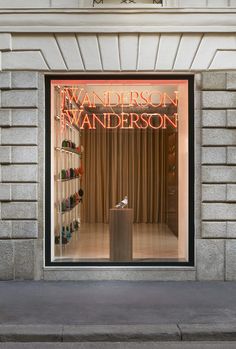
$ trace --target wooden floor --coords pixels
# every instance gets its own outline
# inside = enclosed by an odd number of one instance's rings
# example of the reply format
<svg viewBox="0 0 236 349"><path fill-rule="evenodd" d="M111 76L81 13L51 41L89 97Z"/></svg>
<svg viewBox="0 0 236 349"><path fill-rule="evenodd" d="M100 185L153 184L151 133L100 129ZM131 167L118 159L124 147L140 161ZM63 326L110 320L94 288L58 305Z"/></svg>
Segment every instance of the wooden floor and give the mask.
<svg viewBox="0 0 236 349"><path fill-rule="evenodd" d="M133 224L133 260L145 260L178 259L178 239L165 224ZM86 260L109 260L109 225L100 223L93 224L89 224L81 224L80 230L73 233L71 241L60 250L59 246L57 244L55 251L55 257L58 258L81 261Z"/></svg>

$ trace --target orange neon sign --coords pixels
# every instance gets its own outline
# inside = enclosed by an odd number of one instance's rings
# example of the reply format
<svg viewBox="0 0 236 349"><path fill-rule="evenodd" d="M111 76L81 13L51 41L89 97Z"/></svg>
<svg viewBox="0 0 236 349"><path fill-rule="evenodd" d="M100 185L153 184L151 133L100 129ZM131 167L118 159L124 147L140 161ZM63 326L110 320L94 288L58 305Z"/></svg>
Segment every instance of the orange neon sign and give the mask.
<svg viewBox="0 0 236 349"><path fill-rule="evenodd" d="M149 128L154 129L166 129L168 126L177 129L178 125L178 114L177 109L179 101L179 92L175 90L171 96L166 92L156 90L134 91L136 90L124 91L119 91L105 90L100 96L96 91L88 92L84 88L76 87L66 87L60 90L61 104L61 126L63 131L66 121L82 129L86 129L93 130L99 127L106 129L145 129Z"/></svg>

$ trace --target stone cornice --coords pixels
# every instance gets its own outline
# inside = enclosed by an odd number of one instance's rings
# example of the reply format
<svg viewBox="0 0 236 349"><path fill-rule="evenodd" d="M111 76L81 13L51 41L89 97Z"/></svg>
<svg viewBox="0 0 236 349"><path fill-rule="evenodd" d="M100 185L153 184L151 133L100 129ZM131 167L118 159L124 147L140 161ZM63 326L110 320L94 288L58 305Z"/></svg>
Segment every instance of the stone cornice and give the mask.
<svg viewBox="0 0 236 349"><path fill-rule="evenodd" d="M0 32L15 32L46 33L54 32L101 33L111 33L146 32L150 33L163 32L192 32L212 33L227 32L236 33L236 9L200 9L196 8L192 9L173 9L165 8L145 9L139 8L133 9L107 8L105 9L8 9L0 10Z"/></svg>

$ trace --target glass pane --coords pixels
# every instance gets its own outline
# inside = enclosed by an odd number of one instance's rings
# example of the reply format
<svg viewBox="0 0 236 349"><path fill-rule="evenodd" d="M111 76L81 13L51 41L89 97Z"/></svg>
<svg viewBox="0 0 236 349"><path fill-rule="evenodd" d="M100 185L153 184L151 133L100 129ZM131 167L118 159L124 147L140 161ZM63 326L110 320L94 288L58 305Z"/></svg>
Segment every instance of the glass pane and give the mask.
<svg viewBox="0 0 236 349"><path fill-rule="evenodd" d="M188 261L188 80L153 80L52 80L51 85L52 92L51 115L51 156L52 160L51 187L51 249L52 261L91 262L133 262Z"/></svg>

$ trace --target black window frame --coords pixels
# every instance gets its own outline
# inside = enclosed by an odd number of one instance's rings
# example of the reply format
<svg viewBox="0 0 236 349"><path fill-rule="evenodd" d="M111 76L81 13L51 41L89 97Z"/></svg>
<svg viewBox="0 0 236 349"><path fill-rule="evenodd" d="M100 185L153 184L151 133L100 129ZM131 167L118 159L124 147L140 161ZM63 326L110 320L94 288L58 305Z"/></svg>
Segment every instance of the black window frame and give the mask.
<svg viewBox="0 0 236 349"><path fill-rule="evenodd" d="M194 195L194 180L195 176L194 145L194 75L190 74L183 75L173 74L168 75L156 74L125 74L83 74L45 75L45 161L45 236L44 234L45 242L45 267L105 267L119 266L134 267L136 266L141 267L193 267L195 264L195 234ZM188 80L188 115L189 119L188 128L188 177L189 181L188 210L188 252L189 260L184 262L173 260L164 261L132 262L100 262L56 261L51 261L51 80L96 80L109 79L116 80L126 79L135 80Z"/></svg>

